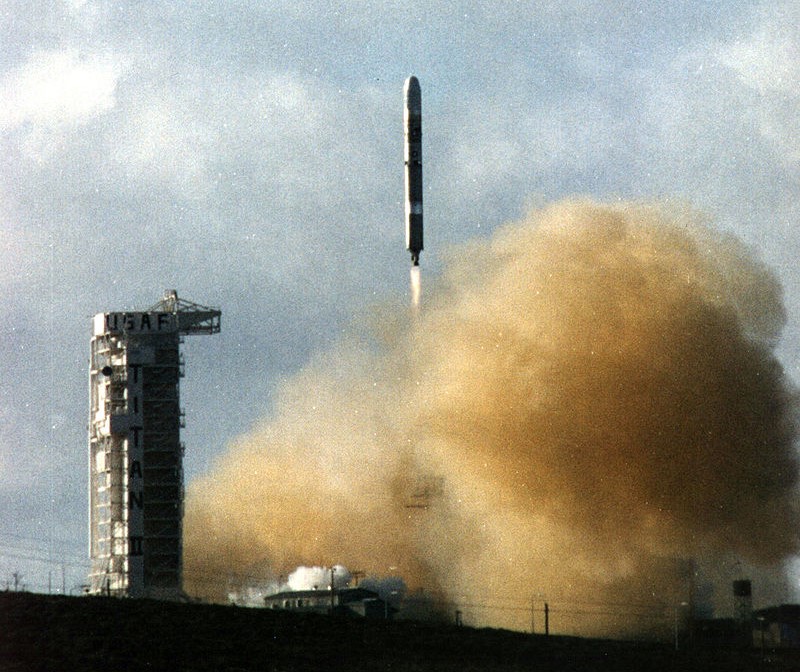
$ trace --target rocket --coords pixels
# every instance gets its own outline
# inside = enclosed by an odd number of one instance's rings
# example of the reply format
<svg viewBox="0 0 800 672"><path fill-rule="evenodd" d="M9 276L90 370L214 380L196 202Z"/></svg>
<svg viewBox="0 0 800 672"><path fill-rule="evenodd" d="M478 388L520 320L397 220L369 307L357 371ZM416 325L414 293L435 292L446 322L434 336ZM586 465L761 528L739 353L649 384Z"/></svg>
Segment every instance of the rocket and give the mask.
<svg viewBox="0 0 800 672"><path fill-rule="evenodd" d="M404 152L405 174L405 223L406 245L411 254L412 266L419 266L419 254L423 249L423 204L421 91L418 79L411 75L406 81L404 87Z"/></svg>

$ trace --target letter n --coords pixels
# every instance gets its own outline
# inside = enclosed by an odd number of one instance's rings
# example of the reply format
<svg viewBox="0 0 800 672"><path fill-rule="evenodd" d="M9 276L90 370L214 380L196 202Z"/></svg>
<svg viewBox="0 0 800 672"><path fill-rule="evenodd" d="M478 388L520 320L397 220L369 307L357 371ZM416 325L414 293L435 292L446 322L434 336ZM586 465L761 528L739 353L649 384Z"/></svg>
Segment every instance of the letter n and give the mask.
<svg viewBox="0 0 800 672"><path fill-rule="evenodd" d="M139 491L140 492L129 491L129 500L131 509L136 508L143 509L143 492Z"/></svg>
<svg viewBox="0 0 800 672"><path fill-rule="evenodd" d="M143 536L129 536L129 556L143 556Z"/></svg>

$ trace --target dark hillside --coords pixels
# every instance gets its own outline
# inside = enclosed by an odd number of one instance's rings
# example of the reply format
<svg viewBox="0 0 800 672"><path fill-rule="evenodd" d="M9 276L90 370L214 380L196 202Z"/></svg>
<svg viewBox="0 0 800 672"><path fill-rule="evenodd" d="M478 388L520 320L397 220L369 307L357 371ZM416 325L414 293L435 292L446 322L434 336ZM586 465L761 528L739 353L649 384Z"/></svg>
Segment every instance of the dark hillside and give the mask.
<svg viewBox="0 0 800 672"><path fill-rule="evenodd" d="M536 636L500 630L482 630L407 622L390 623L222 606L80 597L60 597L8 592L0 594L0 667L1 671L44 670L118 670L223 671L366 670L403 672L425 670L465 671L523 670L548 671L637 670L709 670L730 671L759 669L759 656L752 652L677 653L665 645Z"/></svg>

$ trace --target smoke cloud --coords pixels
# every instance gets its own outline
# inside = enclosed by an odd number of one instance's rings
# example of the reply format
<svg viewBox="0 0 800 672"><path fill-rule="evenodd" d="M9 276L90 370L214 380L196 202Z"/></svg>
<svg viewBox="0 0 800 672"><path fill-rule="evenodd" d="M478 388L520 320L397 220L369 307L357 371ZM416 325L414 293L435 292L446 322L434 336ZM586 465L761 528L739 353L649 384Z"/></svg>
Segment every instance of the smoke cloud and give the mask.
<svg viewBox="0 0 800 672"><path fill-rule="evenodd" d="M283 386L273 416L233 445L209 474L188 488L185 533L186 590L221 600L234 577L285 575L298 565L339 563L377 576L400 575L411 590L420 588L463 607L466 623L528 628L531 619L516 606L549 601L554 631L587 634L630 633L648 620L636 608L670 623L676 603L703 598L730 613L729 586L739 571L753 576L756 599L784 589L780 564L798 550L796 396L773 352L785 319L778 281L738 240L709 229L698 214L634 204L607 205L572 201L553 205L450 253L445 273L428 292L426 304L411 321L403 308L377 314L371 339L354 337L319 358Z"/></svg>

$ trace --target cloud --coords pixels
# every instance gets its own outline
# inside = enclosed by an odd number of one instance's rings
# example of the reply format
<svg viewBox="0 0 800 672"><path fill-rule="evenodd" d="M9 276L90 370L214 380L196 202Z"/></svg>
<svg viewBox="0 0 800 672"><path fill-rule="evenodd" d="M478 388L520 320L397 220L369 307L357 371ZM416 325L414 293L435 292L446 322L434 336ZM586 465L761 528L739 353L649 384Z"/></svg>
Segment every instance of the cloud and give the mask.
<svg viewBox="0 0 800 672"><path fill-rule="evenodd" d="M119 67L108 59L94 57L82 59L75 50L38 51L22 65L7 73L0 82L0 95L4 102L0 114L0 130L10 130L27 124L50 126L57 126L73 123L82 123L113 108L115 103L115 92L120 74Z"/></svg>
<svg viewBox="0 0 800 672"><path fill-rule="evenodd" d="M722 45L719 50L719 60L737 72L743 81L763 94L773 92L784 92L793 95L800 95L800 36L797 31L797 23L800 18L800 10L795 3L776 3L775 11L767 15L762 15L751 33Z"/></svg>
<svg viewBox="0 0 800 672"><path fill-rule="evenodd" d="M758 116L758 128L762 135L769 140L787 163L796 167L800 159L800 123L797 112L800 101L800 33L796 30L800 19L800 10L796 3L780 3L770 11L760 14L758 23L750 33L736 40L720 45L717 55L719 62L736 73L741 83L758 95L753 102L753 108Z"/></svg>

